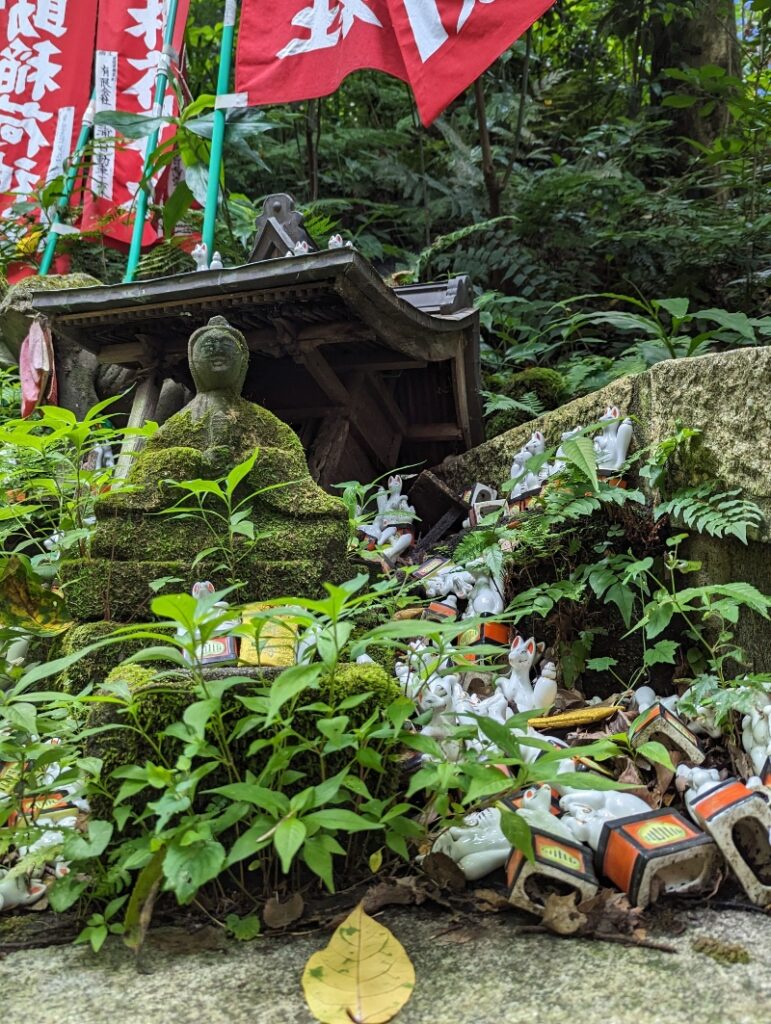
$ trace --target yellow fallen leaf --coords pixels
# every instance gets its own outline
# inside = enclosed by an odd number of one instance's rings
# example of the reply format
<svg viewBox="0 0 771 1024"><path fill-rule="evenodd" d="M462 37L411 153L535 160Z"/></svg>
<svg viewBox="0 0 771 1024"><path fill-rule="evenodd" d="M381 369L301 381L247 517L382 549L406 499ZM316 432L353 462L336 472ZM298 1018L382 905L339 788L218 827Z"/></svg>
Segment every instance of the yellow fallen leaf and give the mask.
<svg viewBox="0 0 771 1024"><path fill-rule="evenodd" d="M383 1024L392 1020L409 999L414 988L415 974L413 966L403 947L389 930L367 915L360 904L336 930L328 946L312 956L306 965L302 980L306 1000L313 1015L323 1024Z"/></svg>
<svg viewBox="0 0 771 1024"><path fill-rule="evenodd" d="M624 708L620 706L611 706L597 705L575 710L567 711L556 715L529 719L528 724L536 729L549 728L565 728L596 723L611 717Z"/></svg>

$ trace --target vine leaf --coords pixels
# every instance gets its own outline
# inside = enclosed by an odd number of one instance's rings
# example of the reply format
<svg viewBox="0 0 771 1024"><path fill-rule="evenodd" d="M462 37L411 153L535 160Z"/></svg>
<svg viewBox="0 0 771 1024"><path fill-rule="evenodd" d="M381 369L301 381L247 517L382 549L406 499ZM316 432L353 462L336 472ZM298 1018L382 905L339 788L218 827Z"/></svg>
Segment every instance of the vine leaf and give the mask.
<svg viewBox="0 0 771 1024"><path fill-rule="evenodd" d="M413 966L403 947L389 930L367 915L360 904L336 930L328 946L311 957L306 966L302 980L306 1000L313 1015L324 1024L384 1024L392 1020L409 999L414 988L415 974Z"/></svg>

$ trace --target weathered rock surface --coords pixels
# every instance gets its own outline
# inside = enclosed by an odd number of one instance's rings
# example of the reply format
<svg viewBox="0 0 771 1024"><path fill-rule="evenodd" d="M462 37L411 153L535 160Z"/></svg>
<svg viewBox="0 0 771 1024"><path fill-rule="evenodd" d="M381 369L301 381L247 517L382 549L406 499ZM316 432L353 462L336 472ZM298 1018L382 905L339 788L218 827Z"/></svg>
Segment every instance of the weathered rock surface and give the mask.
<svg viewBox="0 0 771 1024"><path fill-rule="evenodd" d="M535 430L542 430L549 444L557 445L561 433L579 424L595 423L608 405L615 405L635 419L635 449L654 444L674 433L677 423L703 431L677 465L672 483L679 486L696 484L711 478L728 488L739 487L763 509L767 519L757 539L771 541L771 464L767 455L771 447L771 348L746 348L723 354L661 362L643 374L623 378L592 394L578 399L500 435L462 455L444 460L437 473L457 489L476 479L497 484L508 479L512 458Z"/></svg>
<svg viewBox="0 0 771 1024"><path fill-rule="evenodd" d="M743 580L771 594L771 388L771 348L746 348L726 353L659 363L643 374L625 378L508 431L462 455L445 460L435 472L458 493L475 480L497 485L509 479L512 458L536 429L543 432L550 447L558 445L561 433L579 424L586 425L596 422L609 404L634 418L633 451L654 445L673 434L679 425L700 430L700 435L687 443L671 464L666 489L692 486L711 479L719 490L741 489L743 496L756 502L766 517L747 547L732 538L719 540L705 536L692 536L687 555L703 564L700 575L689 577L689 584ZM771 629L766 621L747 615L741 622L738 637L754 671L771 671Z"/></svg>
<svg viewBox="0 0 771 1024"><path fill-rule="evenodd" d="M477 917L459 921L424 908L387 913L379 919L393 930L414 962L417 980L413 997L396 1019L399 1024L624 1024L759 1024L771 1017L771 919L760 914L703 910L662 911L664 930L655 932L656 940L676 948L676 954L591 940L569 940L518 931L525 919L514 915ZM88 948L69 946L11 953L0 964L0 977L4 982L4 1024L280 1024L312 1024L299 983L307 958L328 943L328 934L264 937L243 945L228 941L213 927L190 937L180 929L162 929L152 935L139 965L118 940L110 941L97 957ZM700 937L743 949L749 962L725 962L697 951L693 945ZM675 938L666 933L675 922L689 927Z"/></svg>

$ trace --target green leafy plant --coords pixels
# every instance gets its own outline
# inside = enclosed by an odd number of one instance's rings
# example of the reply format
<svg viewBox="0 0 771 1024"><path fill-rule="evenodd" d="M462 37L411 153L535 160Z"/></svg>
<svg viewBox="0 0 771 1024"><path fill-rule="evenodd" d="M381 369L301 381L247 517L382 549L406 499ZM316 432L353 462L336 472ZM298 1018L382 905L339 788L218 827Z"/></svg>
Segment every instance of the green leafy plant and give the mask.
<svg viewBox="0 0 771 1024"><path fill-rule="evenodd" d="M236 584L240 582L239 561L262 540L269 536L268 532L258 531L251 517L253 500L261 491L246 492L244 484L259 457L258 448L247 459L233 467L226 475L216 480L200 479L184 481L169 481L170 485L184 492L175 504L158 514L170 516L174 521L190 521L204 524L212 539L211 545L198 551L193 560L193 568L204 561L211 563L216 570L221 570ZM292 485L289 481L285 484L275 485L267 490Z"/></svg>

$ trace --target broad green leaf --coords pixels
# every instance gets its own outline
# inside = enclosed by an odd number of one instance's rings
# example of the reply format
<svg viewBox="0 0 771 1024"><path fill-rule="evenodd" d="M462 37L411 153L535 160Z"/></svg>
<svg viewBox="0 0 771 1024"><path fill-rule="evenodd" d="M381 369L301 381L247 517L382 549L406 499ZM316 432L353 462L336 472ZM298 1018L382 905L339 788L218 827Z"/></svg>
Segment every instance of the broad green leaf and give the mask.
<svg viewBox="0 0 771 1024"><path fill-rule="evenodd" d="M296 665L283 671L271 688L266 724L272 723L285 703L294 698L307 689L317 689L321 670L321 665Z"/></svg>
<svg viewBox="0 0 771 1024"><path fill-rule="evenodd" d="M636 748L635 753L654 763L659 763L671 771L675 772L675 767L672 762L670 753L664 745L657 741L651 741L641 744Z"/></svg>
<svg viewBox="0 0 771 1024"><path fill-rule="evenodd" d="M211 790L211 792L220 794L234 801L242 801L261 808L276 818L288 812L289 800L285 794L249 782L228 784Z"/></svg>
<svg viewBox="0 0 771 1024"><path fill-rule="evenodd" d="M383 827L377 822L369 821L352 811L341 808L329 808L311 812L303 817L303 822L329 829L339 829L349 832L354 832L377 829Z"/></svg>
<svg viewBox="0 0 771 1024"><path fill-rule="evenodd" d="M161 129L164 125L173 123L173 119L161 116L150 116L145 114L116 111L97 111L94 116L94 124L108 125L116 129L120 134L129 139L141 139L147 137L153 132Z"/></svg>
<svg viewBox="0 0 771 1024"><path fill-rule="evenodd" d="M679 94L672 94L665 97L662 102L662 106L673 108L689 108L693 106L697 103L699 98L695 96Z"/></svg>
<svg viewBox="0 0 771 1024"><path fill-rule="evenodd" d="M688 313L689 301L687 298L673 298L669 299L658 299L654 301L654 305L663 309L673 317L681 320Z"/></svg>
<svg viewBox="0 0 771 1024"><path fill-rule="evenodd" d="M76 831L69 832L66 836L62 852L66 860L81 861L100 856L108 846L113 833L113 825L109 822L97 820L91 820L88 825L87 837Z"/></svg>
<svg viewBox="0 0 771 1024"><path fill-rule="evenodd" d="M588 660L586 663L586 668L592 671L600 672L605 671L618 664L617 660L611 657L602 657Z"/></svg>
<svg viewBox="0 0 771 1024"><path fill-rule="evenodd" d="M175 843L170 845L163 860L163 874L166 880L166 889L174 892L179 903L183 905L191 901L203 885L217 877L225 865L225 849L219 842L211 840L185 846Z"/></svg>
<svg viewBox="0 0 771 1024"><path fill-rule="evenodd" d="M507 840L511 843L513 848L521 851L530 862L534 861L534 857L531 828L524 817L507 809L501 809L501 830Z"/></svg>
<svg viewBox="0 0 771 1024"><path fill-rule="evenodd" d="M332 853L322 841L323 837L315 836L306 839L302 849L302 859L306 864L324 883L330 893L335 891Z"/></svg>
<svg viewBox="0 0 771 1024"><path fill-rule="evenodd" d="M216 698L209 698L207 699L198 701L188 706L183 713L183 720L193 731L197 738L202 739L207 725L212 716L219 706L221 702Z"/></svg>
<svg viewBox="0 0 771 1024"><path fill-rule="evenodd" d="M259 936L261 929L261 923L259 917L255 914L248 915L241 917L235 914L228 914L225 920L225 924L229 933L239 941L250 941Z"/></svg>
<svg viewBox="0 0 771 1024"><path fill-rule="evenodd" d="M696 318L712 320L722 327L735 332L743 339L751 343L756 340L753 324L744 312L731 312L718 308L703 309L694 314Z"/></svg>
<svg viewBox="0 0 771 1024"><path fill-rule="evenodd" d="M280 822L273 837L273 842L280 859L282 871L287 874L296 855L305 840L307 832L305 824L295 818L289 818Z"/></svg>
<svg viewBox="0 0 771 1024"><path fill-rule="evenodd" d="M227 475L226 480L226 492L228 496L232 496L237 487L248 475L254 467L255 462L259 455L259 448L256 448L250 457L233 467Z"/></svg>
<svg viewBox="0 0 771 1024"><path fill-rule="evenodd" d="M643 661L644 665L649 666L656 664L674 664L675 660L675 656L679 648L678 642L667 640L661 640L654 647L645 651Z"/></svg>

